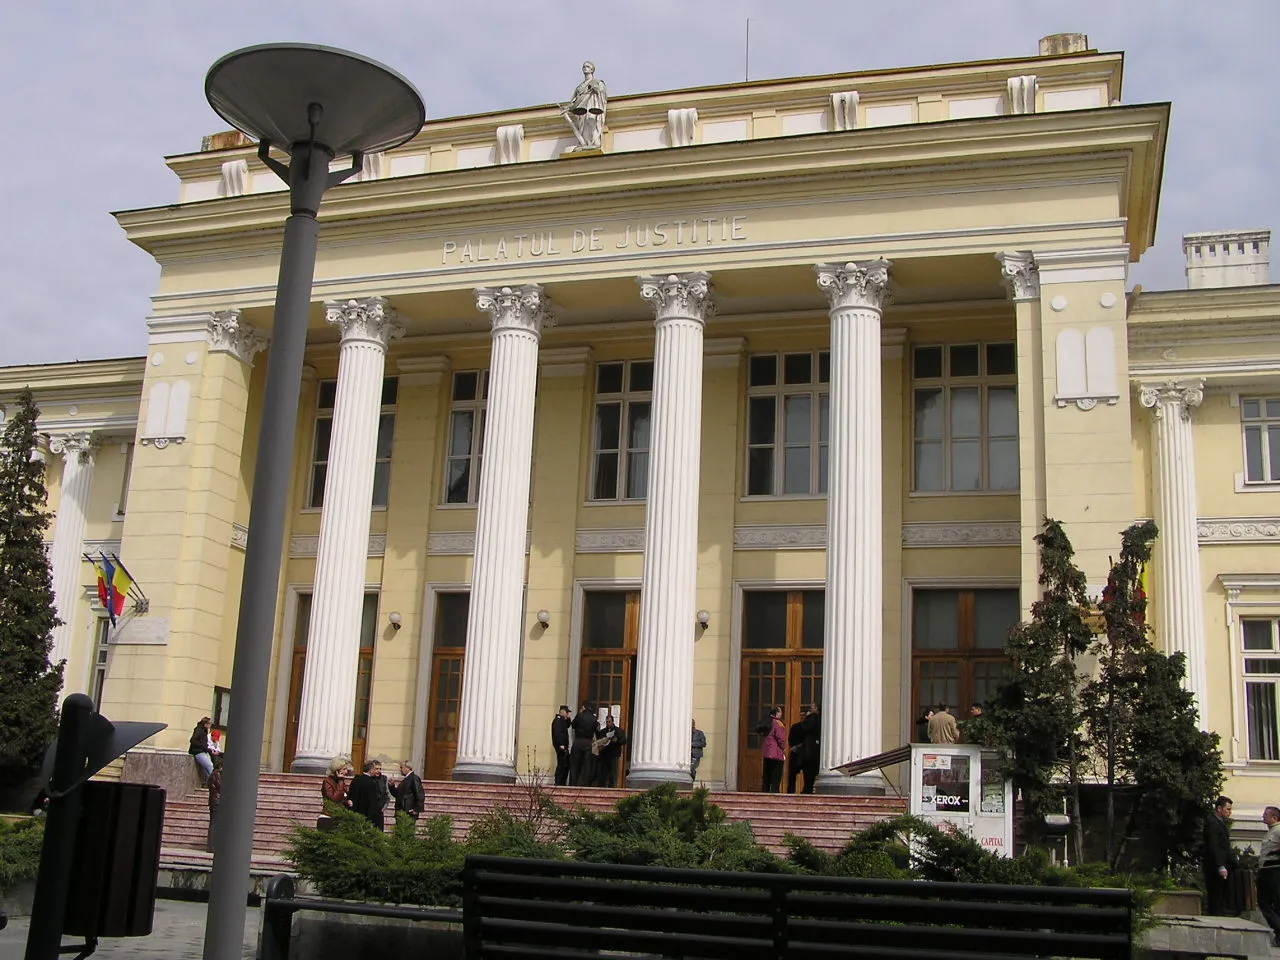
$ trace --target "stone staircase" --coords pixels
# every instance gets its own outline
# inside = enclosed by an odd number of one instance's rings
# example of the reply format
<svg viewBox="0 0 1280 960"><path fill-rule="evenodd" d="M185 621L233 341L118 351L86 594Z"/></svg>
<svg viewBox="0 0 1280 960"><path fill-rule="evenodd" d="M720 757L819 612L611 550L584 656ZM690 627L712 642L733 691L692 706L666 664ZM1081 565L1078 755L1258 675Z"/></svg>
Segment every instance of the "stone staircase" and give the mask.
<svg viewBox="0 0 1280 960"><path fill-rule="evenodd" d="M834 851L844 844L853 832L906 811L906 800L898 797L850 797L826 795L778 795L724 791L712 793L712 801L723 808L731 821L750 821L758 841L776 852L783 852L782 840L785 832L799 834L823 850ZM322 810L319 776L265 773L260 776L258 807L254 833L255 872L277 872L287 865L281 858L295 823L314 825ZM424 783L426 798L425 818L445 814L453 816L455 836L463 837L472 824L498 804L518 812L532 804L530 788L523 786L430 781ZM175 869L207 869L208 855L204 853L208 821L207 794L200 789L186 799L166 804L163 840L165 863ZM603 811L610 809L616 801L632 792L624 789L553 787L542 788L555 802L564 807Z"/></svg>

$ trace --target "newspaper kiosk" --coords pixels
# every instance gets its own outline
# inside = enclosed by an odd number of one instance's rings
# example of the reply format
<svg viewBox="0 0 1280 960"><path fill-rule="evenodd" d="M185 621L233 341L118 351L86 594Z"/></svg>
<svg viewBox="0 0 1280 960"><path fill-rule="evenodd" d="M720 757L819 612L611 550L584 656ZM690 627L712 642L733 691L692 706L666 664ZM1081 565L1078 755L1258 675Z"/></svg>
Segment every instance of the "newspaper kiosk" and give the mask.
<svg viewBox="0 0 1280 960"><path fill-rule="evenodd" d="M1011 782L1003 778L996 755L976 745L958 744L911 744L910 813L939 825L946 823L974 838L989 852L1008 857L1013 855L1013 810Z"/></svg>

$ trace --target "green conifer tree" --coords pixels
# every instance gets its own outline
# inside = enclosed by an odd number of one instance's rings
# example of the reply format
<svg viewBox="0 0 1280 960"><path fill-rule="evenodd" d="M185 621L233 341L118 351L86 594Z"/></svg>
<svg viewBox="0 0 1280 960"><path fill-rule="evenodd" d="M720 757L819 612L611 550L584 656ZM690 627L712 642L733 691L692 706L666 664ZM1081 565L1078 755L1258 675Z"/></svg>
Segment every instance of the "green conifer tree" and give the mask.
<svg viewBox="0 0 1280 960"><path fill-rule="evenodd" d="M42 463L35 458L37 408L30 390L23 391L0 440L0 676L4 692L0 697L0 810L21 803L41 765L45 751L56 735L58 694L63 680L63 663L50 664L53 631L60 623L56 615L49 562L43 539L49 524Z"/></svg>

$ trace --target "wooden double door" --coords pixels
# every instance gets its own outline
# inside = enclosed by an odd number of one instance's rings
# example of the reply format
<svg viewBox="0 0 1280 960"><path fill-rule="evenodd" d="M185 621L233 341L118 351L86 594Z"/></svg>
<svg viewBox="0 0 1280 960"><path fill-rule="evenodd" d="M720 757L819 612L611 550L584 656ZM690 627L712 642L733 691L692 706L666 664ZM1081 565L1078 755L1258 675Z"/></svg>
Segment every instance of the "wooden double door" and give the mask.
<svg viewBox="0 0 1280 960"><path fill-rule="evenodd" d="M466 639L469 615L469 593L465 592L437 593L427 727L426 753L422 775L429 780L449 780L456 759L461 703Z"/></svg>
<svg viewBox="0 0 1280 960"><path fill-rule="evenodd" d="M782 707L782 722L787 731L801 720L808 705L822 701L824 609L824 590L784 591L761 590L744 593L737 789L754 792L762 789L763 769L762 737L755 729L774 706ZM786 789L791 770L784 770L782 789Z"/></svg>
<svg viewBox="0 0 1280 960"><path fill-rule="evenodd" d="M365 757L370 709L371 683L374 659L378 601L378 593L366 593L363 602L358 659L357 685L351 747L349 755L353 770L358 771ZM296 755L298 730L312 606L312 594L299 594L295 623L291 668L284 756L284 768L290 769Z"/></svg>

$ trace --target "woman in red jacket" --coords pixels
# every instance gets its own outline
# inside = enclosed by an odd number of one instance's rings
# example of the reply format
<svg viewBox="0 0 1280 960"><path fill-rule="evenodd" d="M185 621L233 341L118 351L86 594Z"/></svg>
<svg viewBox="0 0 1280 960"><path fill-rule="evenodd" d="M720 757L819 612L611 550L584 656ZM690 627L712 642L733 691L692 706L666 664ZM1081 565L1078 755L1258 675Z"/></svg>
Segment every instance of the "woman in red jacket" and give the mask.
<svg viewBox="0 0 1280 960"><path fill-rule="evenodd" d="M763 738L762 744L763 762L763 776L762 789L764 793L779 793L784 768L786 752L786 731L781 721L782 709L779 705L771 709L769 731Z"/></svg>

